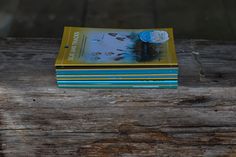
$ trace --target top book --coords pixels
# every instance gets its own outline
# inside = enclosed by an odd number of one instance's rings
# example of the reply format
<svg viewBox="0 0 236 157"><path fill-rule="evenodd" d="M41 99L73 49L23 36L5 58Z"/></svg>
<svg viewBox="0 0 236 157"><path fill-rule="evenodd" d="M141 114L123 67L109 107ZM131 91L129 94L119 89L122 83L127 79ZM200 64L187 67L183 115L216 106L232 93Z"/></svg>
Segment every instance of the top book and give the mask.
<svg viewBox="0 0 236 157"><path fill-rule="evenodd" d="M55 67L107 67L105 66L113 67L135 67L139 66L144 67L156 67L160 66L165 67L174 67L178 66L174 42L173 32L172 28L154 29L116 29L94 28L68 27L65 27L63 37L59 54L56 60Z"/></svg>

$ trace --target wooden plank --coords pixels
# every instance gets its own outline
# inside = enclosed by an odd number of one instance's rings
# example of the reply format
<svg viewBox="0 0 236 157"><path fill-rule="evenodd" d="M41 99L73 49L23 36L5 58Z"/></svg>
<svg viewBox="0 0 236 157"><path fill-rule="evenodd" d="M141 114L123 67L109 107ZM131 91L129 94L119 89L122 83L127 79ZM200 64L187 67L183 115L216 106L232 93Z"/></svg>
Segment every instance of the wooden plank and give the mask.
<svg viewBox="0 0 236 157"><path fill-rule="evenodd" d="M11 0L3 1L5 0L1 1L0 2L0 22L1 20L0 25L0 37L7 37L10 30L10 29L13 19L19 0Z"/></svg>
<svg viewBox="0 0 236 157"><path fill-rule="evenodd" d="M9 36L20 37L61 37L63 30L64 26L80 26L84 24L84 19L83 19L86 7L86 0L70 0L70 2L63 0L38 1L25 0L21 0L18 7L17 11L16 11L10 34Z"/></svg>
<svg viewBox="0 0 236 157"><path fill-rule="evenodd" d="M182 0L181 3L177 1L169 0L160 0L156 2L156 25L160 27L174 27L176 31L176 36L179 38L188 38L191 33L191 38L217 39L220 40L233 40L235 37L231 34L233 33L228 24L228 19L225 8L223 3L228 3L227 0L225 2L221 0L212 0L204 1L186 0ZM233 9L232 16L233 16L235 9ZM234 8L236 7L231 7Z"/></svg>
<svg viewBox="0 0 236 157"><path fill-rule="evenodd" d="M177 40L176 45L180 66L180 86L177 90L113 89L57 89L55 82L54 61L60 45L60 40L52 39L19 39L9 38L0 40L0 125L0 155L5 156L84 156L94 157L99 156L107 157L114 156L136 157L165 156L185 157L194 156L236 156L236 110L235 106L236 96L236 69L235 60L236 42L225 42L201 40Z"/></svg>
<svg viewBox="0 0 236 157"><path fill-rule="evenodd" d="M155 27L154 24L154 18L152 0L139 1L127 0L105 0L101 1L93 0L88 0L88 6L87 11L86 22L85 26L90 27L103 27L108 28L106 27L119 28L151 28Z"/></svg>
<svg viewBox="0 0 236 157"><path fill-rule="evenodd" d="M208 41L206 40L176 40L176 46L180 65L180 84L184 86L203 86L207 86L211 85L216 86L230 86L235 83L235 73L236 65L234 64L235 60L235 56L234 54L236 50L235 42ZM54 82L54 75L52 75L54 71L54 60L59 49L60 41L51 39L14 39L9 38L1 41L1 64L0 68L2 73L6 72L6 74L1 76L5 80L9 81L10 79L15 80L16 75L24 81L24 77L39 79L43 79L46 77L41 74L45 73L49 75L51 81L50 83ZM38 73L35 73L35 65L39 66L37 67ZM34 72L34 75L25 75L28 73ZM19 71L15 71L15 67L18 67ZM22 60L27 60L23 65ZM48 74L50 69L50 75ZM22 81L22 86L24 85ZM29 80L25 80L26 82ZM13 63L15 64L8 64Z"/></svg>
<svg viewBox="0 0 236 157"><path fill-rule="evenodd" d="M231 39L235 40L236 36L236 17L234 16L235 14L236 1L232 0L228 0L224 1L222 0L222 6L224 7L224 11L225 17L227 21L228 28L230 29L232 33L231 32L230 39Z"/></svg>

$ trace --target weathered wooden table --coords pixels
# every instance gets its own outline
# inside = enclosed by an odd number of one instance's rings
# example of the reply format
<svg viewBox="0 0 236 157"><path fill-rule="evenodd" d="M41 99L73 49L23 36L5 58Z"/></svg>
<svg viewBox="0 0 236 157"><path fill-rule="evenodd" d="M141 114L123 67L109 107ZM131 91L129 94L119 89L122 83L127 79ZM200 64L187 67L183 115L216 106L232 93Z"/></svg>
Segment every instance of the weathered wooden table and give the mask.
<svg viewBox="0 0 236 157"><path fill-rule="evenodd" d="M56 88L55 79L54 62L59 48L60 40L52 39L20 39L9 38L0 40L0 156L54 156L105 157L121 156L128 157L194 157L198 156L213 157L236 157L236 42L221 42L201 40L177 40L176 44L180 67L180 86L177 90L139 89L63 89Z"/></svg>

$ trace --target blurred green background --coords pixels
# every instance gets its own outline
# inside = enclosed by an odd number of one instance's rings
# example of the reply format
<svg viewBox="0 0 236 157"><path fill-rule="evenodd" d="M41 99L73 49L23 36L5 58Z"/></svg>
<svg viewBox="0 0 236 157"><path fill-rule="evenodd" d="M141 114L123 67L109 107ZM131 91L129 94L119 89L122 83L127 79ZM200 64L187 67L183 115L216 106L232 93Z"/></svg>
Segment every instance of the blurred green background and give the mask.
<svg viewBox="0 0 236 157"><path fill-rule="evenodd" d="M194 38L220 40L236 40L236 0L230 0L162 0L43 0L39 1L29 0L0 0L0 37L41 37L60 38L62 34L64 26L75 26L98 27L127 28L142 28L165 27L174 27L176 38Z"/></svg>

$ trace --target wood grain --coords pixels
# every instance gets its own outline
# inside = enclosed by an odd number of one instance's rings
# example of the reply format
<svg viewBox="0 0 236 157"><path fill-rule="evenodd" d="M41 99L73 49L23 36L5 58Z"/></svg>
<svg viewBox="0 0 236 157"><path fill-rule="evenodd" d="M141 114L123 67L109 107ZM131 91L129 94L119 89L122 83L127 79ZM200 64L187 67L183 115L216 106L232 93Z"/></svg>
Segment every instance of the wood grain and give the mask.
<svg viewBox="0 0 236 157"><path fill-rule="evenodd" d="M174 27L176 32L175 36L178 36L178 38L184 38L188 37L188 34L191 34L191 38L196 38L194 39L202 38L207 39L212 38L210 39L227 40L234 40L235 36L233 29L233 18L232 14L235 7L235 3L231 0L210 0L206 1L182 0L181 3L171 0L154 0L156 8L155 10L156 20L156 25L160 27ZM225 31L218 31L223 30Z"/></svg>
<svg viewBox="0 0 236 157"><path fill-rule="evenodd" d="M91 27L114 28L154 28L155 26L155 16L154 11L153 0L141 0L135 1L136 5L133 0L103 0L102 3L100 1L94 0L88 0L88 5L86 17L85 26Z"/></svg>
<svg viewBox="0 0 236 157"><path fill-rule="evenodd" d="M14 19L12 24L10 34L7 36L22 37L61 37L64 26L81 26L84 24L84 20L87 4L87 0L70 0L70 2L63 0L32 1L30 0L20 0L19 4L14 14Z"/></svg>
<svg viewBox="0 0 236 157"><path fill-rule="evenodd" d="M0 143L0 156L70 156L93 157L111 157L115 156L130 157L197 157L201 156L208 157L236 157L236 109L235 105L236 97L236 60L235 56L236 48L236 42L226 42L202 40L176 40L176 45L180 66L180 86L177 90L139 89L62 89L56 88L55 79L54 63L60 44L60 40L54 39L22 39L9 38L0 40Z"/></svg>

